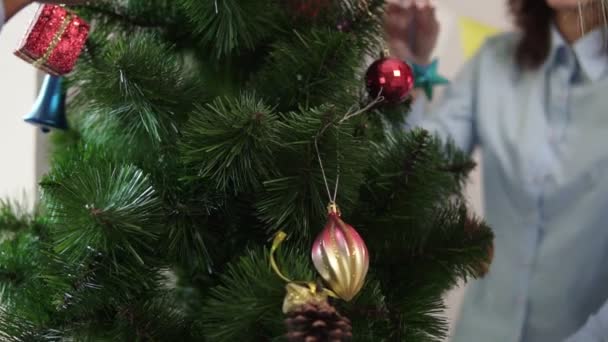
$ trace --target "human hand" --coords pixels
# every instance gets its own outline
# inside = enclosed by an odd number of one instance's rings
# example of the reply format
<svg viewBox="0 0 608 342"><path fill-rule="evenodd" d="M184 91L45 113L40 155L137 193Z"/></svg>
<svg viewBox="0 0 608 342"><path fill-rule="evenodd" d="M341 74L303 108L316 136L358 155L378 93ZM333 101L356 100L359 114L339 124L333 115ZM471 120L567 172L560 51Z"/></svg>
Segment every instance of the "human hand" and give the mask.
<svg viewBox="0 0 608 342"><path fill-rule="evenodd" d="M402 0L397 3L396 1L390 2L387 6L384 23L385 32L389 49L392 56L405 60L411 60L419 64L428 64L433 51L436 45L440 27L436 17L435 8L431 0Z"/></svg>

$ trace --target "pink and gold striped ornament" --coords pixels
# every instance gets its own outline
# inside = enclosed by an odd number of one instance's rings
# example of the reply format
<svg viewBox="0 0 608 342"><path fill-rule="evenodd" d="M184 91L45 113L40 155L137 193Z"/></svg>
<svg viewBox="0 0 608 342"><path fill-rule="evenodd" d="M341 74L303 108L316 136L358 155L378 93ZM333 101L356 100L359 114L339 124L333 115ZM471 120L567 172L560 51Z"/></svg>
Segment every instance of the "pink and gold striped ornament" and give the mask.
<svg viewBox="0 0 608 342"><path fill-rule="evenodd" d="M365 243L357 231L341 219L339 208L333 203L328 206L328 219L324 228L315 241L312 248L312 257L315 268L329 287L337 296L346 301L352 300L363 287L369 267L369 254Z"/></svg>

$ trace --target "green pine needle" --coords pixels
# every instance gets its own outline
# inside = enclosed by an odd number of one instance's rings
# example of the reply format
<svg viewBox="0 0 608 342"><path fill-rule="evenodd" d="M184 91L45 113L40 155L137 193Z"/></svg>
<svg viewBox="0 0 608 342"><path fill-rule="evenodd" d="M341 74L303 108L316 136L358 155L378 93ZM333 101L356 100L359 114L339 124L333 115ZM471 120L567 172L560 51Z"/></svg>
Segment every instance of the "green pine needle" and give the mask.
<svg viewBox="0 0 608 342"><path fill-rule="evenodd" d="M13 306L22 299L23 295L27 292L25 288L35 281L36 278L40 260L31 254L38 256L41 245L36 237L29 233L20 233L12 239L8 239L0 243L0 303L5 306Z"/></svg>
<svg viewBox="0 0 608 342"><path fill-rule="evenodd" d="M218 58L226 57L242 50L253 50L262 41L278 31L284 19L280 6L280 1L238 0L181 0L177 3L182 6L191 24L195 34L210 53Z"/></svg>
<svg viewBox="0 0 608 342"><path fill-rule="evenodd" d="M38 211L38 208L35 208L33 213L23 204L16 201L0 199L0 236L5 235L11 236L9 235L13 233L29 230L37 234L42 234L45 229L43 219Z"/></svg>
<svg viewBox="0 0 608 342"><path fill-rule="evenodd" d="M202 178L206 179L218 189L228 193L237 193L243 191L255 191L260 185L261 181L274 173L275 167L273 152L277 145L277 117L273 110L252 95L244 95L237 99L217 99L212 103L204 107L198 107L192 115L190 120L184 130L181 148L186 164L192 169L190 179Z"/></svg>
<svg viewBox="0 0 608 342"><path fill-rule="evenodd" d="M253 77L252 86L265 98L272 103L278 103L280 109L284 111L297 109L298 105L304 108L319 106L328 103L347 108L356 103L358 99L361 81L356 75L360 74L359 67L364 55L353 43L354 36L337 31L334 27L330 29L314 29L309 32L293 31L288 40L280 41L273 45L267 62L257 75Z"/></svg>
<svg viewBox="0 0 608 342"><path fill-rule="evenodd" d="M285 287L286 283L275 274L270 267L268 250L261 251L248 251L241 257L229 266L227 270L222 276L220 285L211 289L208 298L201 310L201 321L208 341L256 341L263 340L267 341L283 335L283 315L281 311L281 304L285 295ZM307 254L284 247L278 258L278 265L288 276L295 280L309 281L314 279L311 271L309 258Z"/></svg>
<svg viewBox="0 0 608 342"><path fill-rule="evenodd" d="M55 240L54 250L61 255L66 255L69 260L77 261L85 255L88 248L93 248L114 257L119 252L125 252L140 263L145 263L145 255L153 252L153 242L157 239L161 225L162 206L148 178L141 170L131 165L117 165L91 157L78 161L72 161L56 167L42 183L53 224L52 234Z"/></svg>
<svg viewBox="0 0 608 342"><path fill-rule="evenodd" d="M173 52L170 47L151 34L140 33L116 39L103 48L94 63L84 65L73 81L80 85L81 91L75 101L81 114L78 123L86 140L102 144L111 144L122 149L133 144L154 144L173 141L179 130L180 123L185 122L194 103L204 98L197 80L187 73L187 69ZM114 141L118 137L118 143Z"/></svg>
<svg viewBox="0 0 608 342"><path fill-rule="evenodd" d="M293 236L307 240L321 229L326 218L326 206L330 201L323 178L323 174L314 145L315 137L320 134L324 127L328 126L323 135L319 137L319 147L330 190L334 190L338 172L337 164L339 159L340 167L339 194L337 199L344 213L349 214L358 198L359 187L363 179L369 153L369 144L353 135L355 128L353 122L348 121L338 125L345 113L333 106L318 107L284 114L279 133L282 148L276 152L276 158L283 161L278 167L280 174L264 182L264 191L259 194L256 204L259 218L267 224L267 228L271 231L283 229Z"/></svg>

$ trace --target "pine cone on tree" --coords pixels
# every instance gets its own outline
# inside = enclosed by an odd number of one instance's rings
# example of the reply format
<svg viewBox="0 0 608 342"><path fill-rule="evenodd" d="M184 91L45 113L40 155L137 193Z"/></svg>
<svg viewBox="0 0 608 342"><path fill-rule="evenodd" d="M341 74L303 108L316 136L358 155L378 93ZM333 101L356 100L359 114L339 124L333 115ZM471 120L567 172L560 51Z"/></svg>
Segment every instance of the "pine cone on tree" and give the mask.
<svg viewBox="0 0 608 342"><path fill-rule="evenodd" d="M325 301L320 303L311 303L305 304L287 314L286 324L288 332L287 337L288 341L293 342L344 342L352 340L352 328L350 320L342 315L332 306Z"/></svg>

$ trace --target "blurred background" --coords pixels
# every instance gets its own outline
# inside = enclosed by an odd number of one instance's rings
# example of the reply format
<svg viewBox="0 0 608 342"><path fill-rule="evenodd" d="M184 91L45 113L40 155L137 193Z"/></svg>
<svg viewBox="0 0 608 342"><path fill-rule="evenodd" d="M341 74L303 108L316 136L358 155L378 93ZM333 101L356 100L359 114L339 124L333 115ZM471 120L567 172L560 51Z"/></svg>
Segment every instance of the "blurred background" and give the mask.
<svg viewBox="0 0 608 342"><path fill-rule="evenodd" d="M34 127L23 122L21 118L30 110L37 93L41 77L31 65L25 63L12 55L34 14L35 6L31 6L15 17L3 28L0 38L0 198L13 198L22 200L30 206L37 196L36 183L47 167L47 137ZM442 29L436 54L440 61L440 72L448 78L452 78L460 68L467 58L488 34L511 29L510 18L505 6L506 0L435 0ZM480 172L478 169L471 177L467 191L467 195L471 204L479 215L484 215L481 203ZM449 308L448 314L452 327L457 319L459 308L465 289L461 287L446 295L446 302ZM405 4L408 0L388 0L392 2Z"/></svg>

